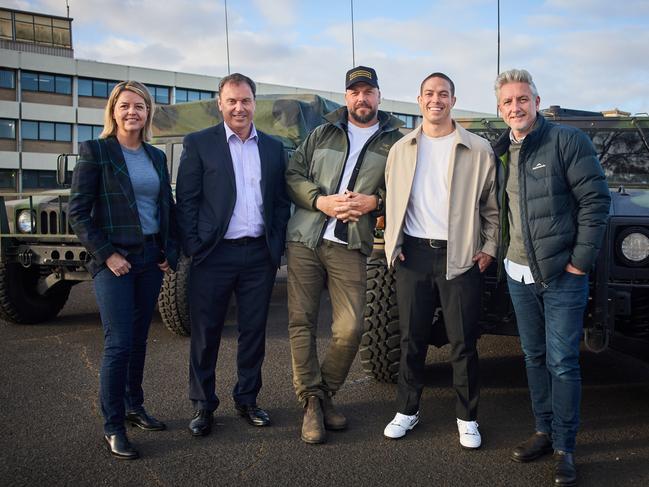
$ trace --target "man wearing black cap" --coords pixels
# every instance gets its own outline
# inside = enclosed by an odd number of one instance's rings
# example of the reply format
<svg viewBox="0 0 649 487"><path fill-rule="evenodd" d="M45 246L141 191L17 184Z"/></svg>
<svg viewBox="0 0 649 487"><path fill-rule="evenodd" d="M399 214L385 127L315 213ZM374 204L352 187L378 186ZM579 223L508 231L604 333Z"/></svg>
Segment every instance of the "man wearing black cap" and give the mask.
<svg viewBox="0 0 649 487"><path fill-rule="evenodd" d="M305 409L301 437L306 443L323 443L326 438L325 429L340 430L347 428L347 419L333 407L332 398L344 382L360 344L365 303L366 279L366 260L372 249L375 218L383 210L384 170L389 149L401 136L399 130L400 120L378 109L380 94L376 71L371 68L359 66L347 71L346 78L345 106L327 115L328 122L316 128L295 152L288 165L286 175L289 194L295 205L295 212L289 221L287 234L289 334L292 354L293 381L298 399ZM333 310L332 337L322 361L318 360L316 342L320 297L326 283Z"/></svg>

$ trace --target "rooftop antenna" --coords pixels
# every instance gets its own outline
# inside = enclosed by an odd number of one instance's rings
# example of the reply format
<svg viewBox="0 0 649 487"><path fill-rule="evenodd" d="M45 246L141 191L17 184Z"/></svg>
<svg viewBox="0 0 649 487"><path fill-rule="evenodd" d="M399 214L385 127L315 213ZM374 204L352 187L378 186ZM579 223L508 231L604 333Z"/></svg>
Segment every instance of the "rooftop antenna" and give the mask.
<svg viewBox="0 0 649 487"><path fill-rule="evenodd" d="M225 20L226 40L226 44L227 64L227 68L228 74L229 76L231 74L230 67L229 41L228 19L227 2L227 0L224 0L225 8Z"/></svg>
<svg viewBox="0 0 649 487"><path fill-rule="evenodd" d="M354 25L354 5L353 0L350 0L351 16L351 26L352 48L352 67L356 67L355 58L355 46Z"/></svg>
<svg viewBox="0 0 649 487"><path fill-rule="evenodd" d="M69 2L70 1L66 0L66 4L67 18L70 18L70 11Z"/></svg>
<svg viewBox="0 0 649 487"><path fill-rule="evenodd" d="M498 0L497 3L497 77L500 73L500 0ZM497 101L496 112L496 116L500 115L499 114L498 99Z"/></svg>

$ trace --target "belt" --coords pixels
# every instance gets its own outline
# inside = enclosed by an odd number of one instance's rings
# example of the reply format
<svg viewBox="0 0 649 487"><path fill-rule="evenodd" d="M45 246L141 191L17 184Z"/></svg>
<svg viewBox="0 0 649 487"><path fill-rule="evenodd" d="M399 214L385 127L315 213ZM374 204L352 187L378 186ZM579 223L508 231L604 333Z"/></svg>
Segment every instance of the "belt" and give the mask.
<svg viewBox="0 0 649 487"><path fill-rule="evenodd" d="M159 233L154 233L156 234L150 234L144 235L144 241L145 243L154 242L159 242Z"/></svg>
<svg viewBox="0 0 649 487"><path fill-rule="evenodd" d="M436 249L442 249L447 247L447 240L442 240L422 238L414 237L404 234L404 241L415 245L428 247Z"/></svg>
<svg viewBox="0 0 649 487"><path fill-rule="evenodd" d="M263 241L265 240L265 236L260 236L258 237L245 237L234 239L223 239L222 241L225 243L238 246L247 245Z"/></svg>

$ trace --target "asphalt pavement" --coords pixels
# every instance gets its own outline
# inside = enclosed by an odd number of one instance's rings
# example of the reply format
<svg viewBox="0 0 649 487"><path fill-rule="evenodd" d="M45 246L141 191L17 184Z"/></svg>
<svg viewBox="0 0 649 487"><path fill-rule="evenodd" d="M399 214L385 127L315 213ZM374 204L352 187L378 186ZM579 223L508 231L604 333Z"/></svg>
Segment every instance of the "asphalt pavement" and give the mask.
<svg viewBox="0 0 649 487"><path fill-rule="evenodd" d="M459 446L447 349L430 349L427 386L422 399L420 424L402 440L387 440L381 433L393 416L396 387L366 378L357 361L335 401L351 423L347 432L331 432L325 445L307 445L300 440L301 411L293 393L288 339L285 283L277 282L268 329L264 384L258 403L270 412L273 426L255 429L237 416L230 394L235 381L236 325L233 319L225 328L217 370L217 391L221 399L213 434L205 438L192 438L186 427L193 411L187 399L189 340L169 333L156 314L150 333L145 376L145 405L150 413L167 423L168 431L151 432L129 429L130 438L142 455L136 462L111 459L102 442L102 422L98 404L98 378L102 347L102 332L91 284L85 283L73 288L70 300L57 319L41 325L21 326L0 322L0 486L51 486L55 485L228 486L246 485L263 486L552 486L552 462L550 456L528 464L517 464L508 459L511 448L533 432L533 424L518 338L486 336L480 340L482 390L479 420L484 445L478 451L465 451ZM576 453L580 482L584 486L649 486L649 365L614 352L582 353L583 384L582 425ZM319 335L322 352L329 336L330 308L324 295Z"/></svg>

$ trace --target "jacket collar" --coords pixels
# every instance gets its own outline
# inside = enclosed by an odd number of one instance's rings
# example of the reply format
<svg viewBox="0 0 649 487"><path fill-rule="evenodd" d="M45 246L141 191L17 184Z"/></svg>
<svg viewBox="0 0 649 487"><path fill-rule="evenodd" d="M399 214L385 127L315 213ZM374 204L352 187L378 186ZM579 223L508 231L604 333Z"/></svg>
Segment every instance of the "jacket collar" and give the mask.
<svg viewBox="0 0 649 487"><path fill-rule="evenodd" d="M471 150L472 146L470 137L470 133L460 125L457 122L453 121L455 132L454 145L462 145ZM418 143L423 133L423 124L421 124L404 137L405 143L416 144Z"/></svg>
<svg viewBox="0 0 649 487"><path fill-rule="evenodd" d="M382 132L386 132L396 130L404 124L400 119L386 112L379 110L378 112L379 128ZM346 106L342 106L336 110L327 114L324 118L329 122L341 129L346 130L348 123L348 110Z"/></svg>
<svg viewBox="0 0 649 487"><path fill-rule="evenodd" d="M533 129L524 139L529 145L530 141L534 141L540 137L545 131L549 124L545 118L541 113L537 112L537 118ZM498 139L492 146L496 156L500 158L502 156L507 152L511 143L511 139L510 134L511 130L509 127Z"/></svg>
<svg viewBox="0 0 649 487"><path fill-rule="evenodd" d="M129 208L133 211L137 212L136 202L134 193L125 159L119 142L115 136L104 138L114 174L118 181L123 193L127 199Z"/></svg>
<svg viewBox="0 0 649 487"><path fill-rule="evenodd" d="M133 211L137 213L137 206L133 189L128 169L120 143L115 136L104 138L112 168L122 190L128 201L129 207ZM150 159L159 178L160 184L166 184L166 169L164 159L160 157L154 147L145 142L141 142L145 151ZM162 195L162 191L158 194Z"/></svg>

